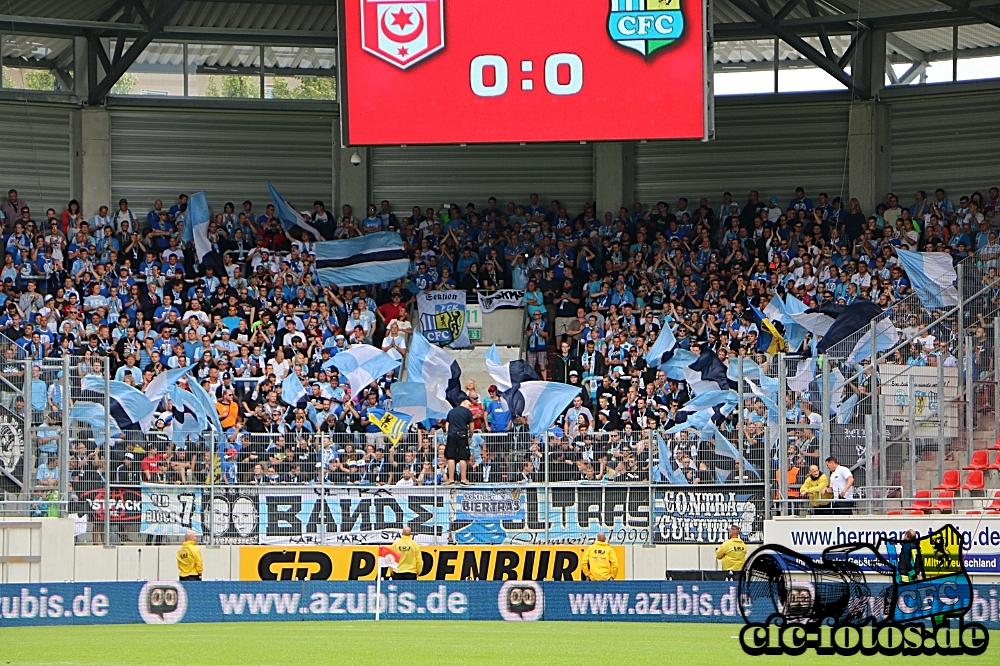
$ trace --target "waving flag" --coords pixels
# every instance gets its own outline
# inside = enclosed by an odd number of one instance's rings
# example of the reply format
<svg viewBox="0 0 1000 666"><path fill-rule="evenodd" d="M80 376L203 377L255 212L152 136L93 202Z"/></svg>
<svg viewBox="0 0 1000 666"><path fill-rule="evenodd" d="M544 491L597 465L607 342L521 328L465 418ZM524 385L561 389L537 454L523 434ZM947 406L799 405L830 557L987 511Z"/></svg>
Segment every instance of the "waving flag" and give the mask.
<svg viewBox="0 0 1000 666"><path fill-rule="evenodd" d="M369 408L368 413L368 420L379 428L383 433L387 435L393 446L396 446L404 435L412 420L412 416L404 412L396 411L390 411L380 408ZM394 389L397 384L393 384Z"/></svg>
<svg viewBox="0 0 1000 666"><path fill-rule="evenodd" d="M509 367L501 362L498 349L494 343L487 352L485 356L485 361L489 375L500 391L506 391L512 387Z"/></svg>
<svg viewBox="0 0 1000 666"><path fill-rule="evenodd" d="M891 350L899 340L899 334L892 320L884 317L875 324L875 342L876 348L873 352L871 334L867 333L860 338L848 356L847 363L851 365L873 357L873 353L877 356L879 352Z"/></svg>
<svg viewBox="0 0 1000 666"><path fill-rule="evenodd" d="M685 370L698 359L698 355L683 348L675 348L672 355L669 360L659 366L659 369L664 371L668 379L673 379L679 381L685 381L686 377Z"/></svg>
<svg viewBox="0 0 1000 666"><path fill-rule="evenodd" d="M416 382L424 382L432 385L434 394L455 406L468 397L462 392L460 383L461 369L457 361L447 352L441 348L431 344L419 333L412 337L407 359L407 381Z"/></svg>
<svg viewBox="0 0 1000 666"><path fill-rule="evenodd" d="M688 485L688 481L682 472L673 465L671 454L661 434L657 431L655 434L657 441L659 461L654 476L655 481L678 485Z"/></svg>
<svg viewBox="0 0 1000 666"><path fill-rule="evenodd" d="M818 312L805 312L799 313L793 312L788 315L796 324L804 328L810 332L815 336L825 336L835 320L831 316Z"/></svg>
<svg viewBox="0 0 1000 666"><path fill-rule="evenodd" d="M704 392L689 401L679 409L685 412L692 412L723 405L729 407L735 407L739 400L738 393L732 390L716 390Z"/></svg>
<svg viewBox="0 0 1000 666"><path fill-rule="evenodd" d="M188 209L182 229L182 239L185 243L193 241L199 261L212 251L212 247L208 237L209 226L211 215L205 192L201 191L190 195Z"/></svg>
<svg viewBox="0 0 1000 666"><path fill-rule="evenodd" d="M876 318L883 314L882 309L872 301L860 298L844 308L840 314L836 315L835 320L817 346L817 354L824 354L834 346L867 326Z"/></svg>
<svg viewBox="0 0 1000 666"><path fill-rule="evenodd" d="M176 444L180 445L187 441L188 436L192 435L197 438L201 432L209 427L209 421L203 405L196 399L192 393L174 384L170 389L171 412L172 418L172 441Z"/></svg>
<svg viewBox="0 0 1000 666"><path fill-rule="evenodd" d="M300 378L295 372L289 372L281 383L281 400L287 405L294 407L307 400L307 394Z"/></svg>
<svg viewBox="0 0 1000 666"><path fill-rule="evenodd" d="M959 301L956 287L957 275L950 253L932 252L916 252L898 249L896 253L916 294L926 309L939 309L957 306Z"/></svg>
<svg viewBox="0 0 1000 666"><path fill-rule="evenodd" d="M421 422L433 419L445 419L452 406L442 397L438 395L434 384L404 381L392 383L391 390L394 411L410 415L414 421Z"/></svg>
<svg viewBox="0 0 1000 666"><path fill-rule="evenodd" d="M795 392L802 393L807 391L810 385L816 376L816 364L814 359L807 358L802 360L798 363L796 375L787 378L787 384L788 388Z"/></svg>
<svg viewBox="0 0 1000 666"><path fill-rule="evenodd" d="M310 233L316 241L321 241L325 240L319 232L314 227L307 223L303 217L278 193L272 183L268 179L267 184L275 209L276 214L284 230L288 232L297 227ZM317 258L319 258L318 251L317 252Z"/></svg>
<svg viewBox="0 0 1000 666"><path fill-rule="evenodd" d="M188 381L189 390L197 402L201 405L208 420L208 424L210 428L215 434L217 446L221 447L225 439L225 432L221 424L219 417L215 399L195 380Z"/></svg>
<svg viewBox="0 0 1000 666"><path fill-rule="evenodd" d="M355 238L317 243L315 247L316 257L316 274L321 284L342 286L365 285L387 282L406 276L409 268L409 261L406 256L402 237L396 232L380 232Z"/></svg>
<svg viewBox="0 0 1000 666"><path fill-rule="evenodd" d="M93 432L95 443L98 447L103 447L105 442L104 434L105 430L106 415L103 405L96 402L91 402L84 400L77 400L69 412L71 420L82 422L90 426ZM109 422L110 436L114 438L119 436L121 431L113 417Z"/></svg>
<svg viewBox="0 0 1000 666"><path fill-rule="evenodd" d="M739 382L740 365L742 364L743 379L759 380L763 373L760 367L756 362L749 358L742 357L732 359L727 369L727 378L733 382Z"/></svg>
<svg viewBox="0 0 1000 666"><path fill-rule="evenodd" d="M774 354L785 350L785 340L768 317L756 307L751 305L750 310L759 330L756 346L757 351Z"/></svg>
<svg viewBox="0 0 1000 666"><path fill-rule="evenodd" d="M665 322L655 342L652 347L646 354L644 358L649 366L658 366L666 362L675 348L677 343L674 335L667 324Z"/></svg>
<svg viewBox="0 0 1000 666"><path fill-rule="evenodd" d="M530 431L532 435L542 435L551 427L576 396L580 395L581 387L564 384L557 382L535 381L521 383L518 392L523 399L523 406L521 415L527 417Z"/></svg>
<svg viewBox="0 0 1000 666"><path fill-rule="evenodd" d="M685 378L691 386L696 395L709 391L720 390L725 390L729 388L729 384L727 376L727 369L717 355L710 350L706 350L692 363L684 370Z"/></svg>
<svg viewBox="0 0 1000 666"><path fill-rule="evenodd" d="M119 429L124 430L138 424L154 412L155 407L145 394L132 386L122 382L112 380L108 382L110 412L112 419ZM83 378L80 396L76 400L103 404L105 399L104 391L105 387L103 378L99 377L89 376Z"/></svg>
<svg viewBox="0 0 1000 666"><path fill-rule="evenodd" d="M400 365L400 361L370 345L362 344L357 344L344 351L339 352L334 358L334 366L349 380L352 397L357 398L362 390L369 385Z"/></svg>
<svg viewBox="0 0 1000 666"><path fill-rule="evenodd" d="M175 385L188 373L196 366L190 365L169 370L158 375L149 383L144 392L145 396L151 403L155 411L159 406L163 398L169 394L170 387ZM140 421L143 432L148 430L153 421L153 413Z"/></svg>
<svg viewBox="0 0 1000 666"><path fill-rule="evenodd" d="M714 449L717 456L729 458L735 461L742 461L744 468L754 474L761 479L760 472L743 456L741 456L736 448L721 432L717 427L713 425L712 429L714 437Z"/></svg>

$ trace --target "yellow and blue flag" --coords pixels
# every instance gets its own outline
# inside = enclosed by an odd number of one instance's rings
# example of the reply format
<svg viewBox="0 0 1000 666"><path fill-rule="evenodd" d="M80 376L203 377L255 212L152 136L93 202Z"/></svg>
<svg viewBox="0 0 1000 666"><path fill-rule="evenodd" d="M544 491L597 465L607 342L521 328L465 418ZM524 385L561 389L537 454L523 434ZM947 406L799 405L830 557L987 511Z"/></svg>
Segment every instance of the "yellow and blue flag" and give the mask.
<svg viewBox="0 0 1000 666"><path fill-rule="evenodd" d="M756 307L751 304L750 308L758 328L758 337L756 347L757 351L768 353L779 353L785 351L786 344L784 338L771 321Z"/></svg>
<svg viewBox="0 0 1000 666"><path fill-rule="evenodd" d="M405 433L411 421L411 416L407 414L395 411L386 410L381 408L370 408L368 411L368 418L370 422L378 427L383 433L387 435L393 446L397 445Z"/></svg>

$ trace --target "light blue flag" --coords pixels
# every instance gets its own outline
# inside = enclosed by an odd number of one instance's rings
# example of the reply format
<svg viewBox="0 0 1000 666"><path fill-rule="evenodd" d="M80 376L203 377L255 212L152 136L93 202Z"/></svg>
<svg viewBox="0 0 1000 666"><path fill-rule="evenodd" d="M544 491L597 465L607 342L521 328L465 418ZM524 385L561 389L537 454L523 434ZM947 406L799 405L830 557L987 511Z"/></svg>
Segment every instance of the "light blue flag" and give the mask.
<svg viewBox="0 0 1000 666"><path fill-rule="evenodd" d="M688 485L688 481L684 475L679 469L674 467L671 457L671 453L667 447L665 441L658 431L655 435L657 439L659 458L658 464L656 470L660 480L658 481L676 485Z"/></svg>
<svg viewBox="0 0 1000 666"><path fill-rule="evenodd" d="M185 243L194 242L197 258L200 260L213 249L208 238L209 224L211 220L211 215L205 192L200 191L190 195L187 212L182 229L182 239Z"/></svg>
<svg viewBox="0 0 1000 666"><path fill-rule="evenodd" d="M738 392L731 390L718 390L716 391L708 391L697 396L689 401L681 407L681 411L692 412L705 408L709 408L721 405L729 407L735 406L739 400Z"/></svg>
<svg viewBox="0 0 1000 666"><path fill-rule="evenodd" d="M877 348L874 352L876 356L881 352L891 350L899 340L899 333L891 319L885 317L874 323L875 329L875 344ZM868 359L872 358L872 336L869 328L858 341L848 357L847 364L852 365Z"/></svg>
<svg viewBox="0 0 1000 666"><path fill-rule="evenodd" d="M708 427L711 422L711 418L713 414L712 410L705 409L695 412L689 416L687 420L681 423L675 425L666 431L667 434L675 434L684 430L692 429L700 432Z"/></svg>
<svg viewBox="0 0 1000 666"><path fill-rule="evenodd" d="M421 422L431 419L445 419L452 406L444 398L434 395L433 391L429 392L427 383L406 381L392 383L391 391L394 410L410 415L416 421Z"/></svg>
<svg viewBox="0 0 1000 666"><path fill-rule="evenodd" d="M743 357L738 357L731 360L727 369L727 378L734 382L739 380L740 366L742 363L743 373L743 380L759 381L763 374L761 368L756 362L749 358Z"/></svg>
<svg viewBox="0 0 1000 666"><path fill-rule="evenodd" d="M297 227L310 233L316 241L321 241L325 240L313 226L308 224L305 220L280 194L268 179L267 185L272 198L272 202L275 207L275 211L282 226L285 231L289 232Z"/></svg>
<svg viewBox="0 0 1000 666"><path fill-rule="evenodd" d="M417 382L440 383L446 387L452 376L452 365L455 361L449 353L426 340L423 335L415 334L412 338L407 357L407 380Z"/></svg>
<svg viewBox="0 0 1000 666"><path fill-rule="evenodd" d="M364 285L389 282L406 276L409 268L409 261L406 255L402 238L398 232L379 232L360 237L343 240L320 242L315 245L316 258L315 267L317 276L321 284L325 286L334 285L341 286Z"/></svg>
<svg viewBox="0 0 1000 666"><path fill-rule="evenodd" d="M357 400L362 390L369 385L400 365L400 361L370 345L364 344L357 344L335 355L333 364L349 382L352 398Z"/></svg>
<svg viewBox="0 0 1000 666"><path fill-rule="evenodd" d="M293 372L289 372L281 383L281 400L286 404L293 407L297 406L301 401L305 401L307 397L306 391L299 377Z"/></svg>
<svg viewBox="0 0 1000 666"><path fill-rule="evenodd" d="M172 441L179 446L183 446L191 435L197 439L202 431L208 428L208 420L203 407L194 397L192 393L176 385L171 388L169 393L172 406Z"/></svg>
<svg viewBox="0 0 1000 666"><path fill-rule="evenodd" d="M176 384L188 373L196 367L193 365L186 366L168 370L156 376L147 386L144 393L153 406L154 411L159 408L163 398L169 394L169 389ZM144 431L148 430L149 425L152 423L152 416L148 416L140 422Z"/></svg>
<svg viewBox="0 0 1000 666"><path fill-rule="evenodd" d="M658 366L663 363L664 356L668 354L676 348L676 339L668 325L664 324L660 330L659 335L651 348L644 357L647 363L652 366Z"/></svg>
<svg viewBox="0 0 1000 666"><path fill-rule="evenodd" d="M715 467L714 471L716 475L717 483L721 485L721 484L725 484L731 472L728 470L723 470Z"/></svg>
<svg viewBox="0 0 1000 666"><path fill-rule="evenodd" d="M119 381L111 380L107 383L110 394L109 401L112 418L122 430L132 423L140 423L155 411L155 406L143 392L130 385ZM103 396L105 385L103 377L87 376L81 381L81 388Z"/></svg>
<svg viewBox="0 0 1000 666"><path fill-rule="evenodd" d="M915 252L897 249L896 253L914 291L926 309L936 309L958 306L958 295L956 287L957 275L950 253L930 252Z"/></svg>
<svg viewBox="0 0 1000 666"><path fill-rule="evenodd" d="M779 319L782 323L785 329L784 338L794 352L799 350L805 340L805 336L808 331L794 320L791 315L801 313L808 309L802 302L793 296L788 295L785 301L778 297L773 298L771 302L775 305L779 313Z"/></svg>
<svg viewBox="0 0 1000 666"><path fill-rule="evenodd" d="M207 417L210 428L215 432L216 446L221 447L225 440L225 433L219 418L215 400L207 392L196 380L195 378L191 378L188 383L189 388L196 401L202 406Z"/></svg>
<svg viewBox="0 0 1000 666"><path fill-rule="evenodd" d="M682 348L675 348L672 358L658 368L663 370L668 378L683 382L686 379L684 370L698 359L698 355Z"/></svg>
<svg viewBox="0 0 1000 666"><path fill-rule="evenodd" d="M836 418L839 425L848 425L853 418L859 398L858 394L854 393L851 396L844 400L842 402L837 410Z"/></svg>
<svg viewBox="0 0 1000 666"><path fill-rule="evenodd" d="M581 387L556 382L534 381L529 381L520 384L519 392L524 399L523 415L527 416L530 431L531 435L542 435L554 424L576 396L580 395Z"/></svg>
<svg viewBox="0 0 1000 666"><path fill-rule="evenodd" d="M106 420L106 414L103 406L99 403L82 401L76 401L70 411L70 418L89 425L93 432L96 445L101 448L105 444L104 432ZM121 431L113 418L108 420L112 438L119 436Z"/></svg>
<svg viewBox="0 0 1000 666"><path fill-rule="evenodd" d="M485 356L485 362L489 374L501 392L508 390L513 386L511 376L510 365L502 363L496 344L493 344L487 352Z"/></svg>
<svg viewBox="0 0 1000 666"><path fill-rule="evenodd" d="M716 455L726 457L735 460L742 460L744 468L760 478L760 474L756 468L744 457L739 455L739 453L735 446L725 437L717 427L713 426L714 434L715 451Z"/></svg>

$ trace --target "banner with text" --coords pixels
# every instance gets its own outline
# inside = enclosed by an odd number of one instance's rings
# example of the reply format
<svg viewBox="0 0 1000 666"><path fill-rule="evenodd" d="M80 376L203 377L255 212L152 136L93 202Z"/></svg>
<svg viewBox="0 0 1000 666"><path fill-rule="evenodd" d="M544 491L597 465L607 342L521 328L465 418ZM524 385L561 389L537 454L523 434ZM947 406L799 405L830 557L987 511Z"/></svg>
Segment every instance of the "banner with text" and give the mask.
<svg viewBox="0 0 1000 666"><path fill-rule="evenodd" d="M464 349L472 346L469 338L466 313L466 291L441 291L421 292L418 297L418 309L420 332L431 343L455 349Z"/></svg>
<svg viewBox="0 0 1000 666"><path fill-rule="evenodd" d="M425 546L421 548L422 564L420 580L584 580L582 566L586 546ZM317 546L313 547L285 547L248 546L240 548L240 580L376 580L378 547ZM617 579L625 579L626 555L624 546L615 546L619 567Z"/></svg>
<svg viewBox="0 0 1000 666"><path fill-rule="evenodd" d="M483 313L490 313L498 309L505 308L518 308L524 306L524 299L525 291L512 289L502 289L490 292L482 291L478 293L479 304Z"/></svg>
<svg viewBox="0 0 1000 666"><path fill-rule="evenodd" d="M141 488L142 504L141 533L151 535L184 535L189 529L200 535L203 533L202 524L202 489L193 489L180 486L151 484L143 484Z"/></svg>
<svg viewBox="0 0 1000 666"><path fill-rule="evenodd" d="M685 582L671 581L544 582L529 580L465 581L385 581L379 595L374 581L290 581L248 582L210 581L191 583L164 580L141 582L0 584L0 602L5 626L124 624L159 624L263 621L356 620L373 619L377 608L385 619L512 621L615 621L724 623L741 624L736 583L720 581ZM964 619L982 623L989 629L1000 629L1000 585L977 585L973 586L973 601Z"/></svg>
<svg viewBox="0 0 1000 666"><path fill-rule="evenodd" d="M676 486L655 489L653 542L659 544L718 544L728 539L728 531L731 525L738 525L743 540L747 543L763 543L763 486L706 486L698 485L689 490L677 490Z"/></svg>
<svg viewBox="0 0 1000 666"><path fill-rule="evenodd" d="M805 555L818 556L828 547L860 542L876 545L880 539L901 540L908 529L912 529L919 535L929 534L949 524L954 525L962 535L966 571L970 573L1000 574L1000 516L967 516L942 515L938 516L847 516L831 517L817 516L806 519L780 519L764 521L765 543L785 546Z"/></svg>

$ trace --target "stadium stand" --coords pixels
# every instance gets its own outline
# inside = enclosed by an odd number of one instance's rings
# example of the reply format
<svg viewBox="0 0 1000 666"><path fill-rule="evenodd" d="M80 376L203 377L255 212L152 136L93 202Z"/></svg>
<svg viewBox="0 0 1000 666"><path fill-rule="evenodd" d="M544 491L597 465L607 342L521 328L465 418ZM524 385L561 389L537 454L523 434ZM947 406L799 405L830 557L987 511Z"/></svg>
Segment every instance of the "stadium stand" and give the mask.
<svg viewBox="0 0 1000 666"><path fill-rule="evenodd" d="M749 481L749 471L772 469L778 487L784 459L788 498L795 498L811 464L821 465L818 429L836 410L822 404L816 378L786 391L786 457L766 446L767 392L754 387L738 410L717 411L710 425L684 409L707 374L678 376L646 360L666 326L684 354L710 354L732 373L741 358L758 364L760 386L781 374L774 353L797 360L814 356L818 335L793 336L775 315L774 301L797 302L820 313L868 300L890 316L914 297L913 283L896 250L947 253L955 266L972 256L983 268L982 285L990 288L987 306L971 324L990 337L998 297L996 265L1000 196L996 187L951 201L942 189L904 204L892 193L867 216L856 201L790 189L786 202L751 191L744 204L679 200L602 212L591 203L573 214L554 199L545 207L533 193L527 202L397 210L387 201L371 205L360 220L348 206L336 217L319 201L302 218L330 240L383 231L401 234L411 264L408 279L358 288L323 288L315 278L315 237L283 228L270 204L226 202L208 231L216 262L197 262L192 245L181 240L189 197L145 211L125 199L87 214L72 200L63 211L36 209L11 189L2 206L5 236L1 298L6 408L25 415L16 395L26 378L16 359L30 359L40 395L32 394L31 419L38 436L32 473L39 498L58 471L48 465L55 451L46 436L64 420L59 361L70 356L81 379L90 361L106 362L110 378L142 389L167 369L195 364L193 375L214 399L227 434L215 465L201 436L175 435L169 408L155 416L147 431L119 433L106 461L99 428L75 416L69 487L72 500L102 484L109 472L117 483L205 483L213 469L222 485L308 483L401 485L441 483L443 459L435 445L436 423L409 434L405 446L386 450L368 416L370 408L391 408L394 372L367 386L350 386L329 360L355 343L369 343L406 358L415 295L424 290L464 290L472 300L480 291L511 288L526 291L525 358L543 378L582 386L583 405L571 407L549 433L549 455L496 392L468 387L478 430L494 437L472 474L478 482L650 481L695 484ZM933 310L918 307L897 330L892 352L901 366L955 367L959 350L954 318L935 319ZM958 469L946 469L937 490L988 490L986 443L978 439L964 484ZM850 354L844 401L865 394L870 358ZM312 392L301 409L281 401L281 382L292 371L309 378ZM940 494L933 506L925 489L909 488L916 501L905 511L952 510L952 495ZM740 446L743 456L728 455L702 435L707 429ZM975 360L977 377L993 376L992 350ZM651 466L651 431L664 438L659 465ZM864 447L848 463L864 484ZM861 416L839 410L838 425L857 423ZM892 473L917 462L901 460Z"/></svg>

